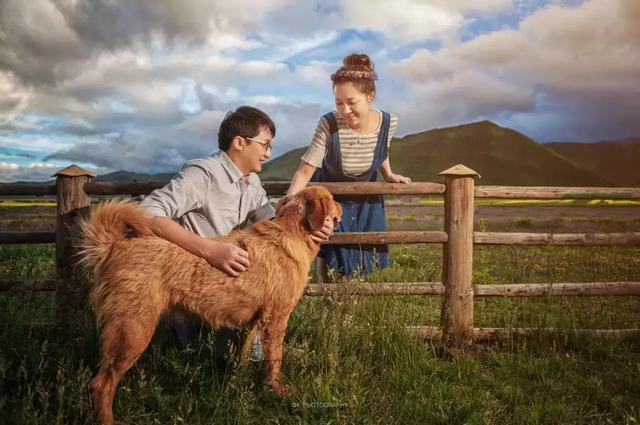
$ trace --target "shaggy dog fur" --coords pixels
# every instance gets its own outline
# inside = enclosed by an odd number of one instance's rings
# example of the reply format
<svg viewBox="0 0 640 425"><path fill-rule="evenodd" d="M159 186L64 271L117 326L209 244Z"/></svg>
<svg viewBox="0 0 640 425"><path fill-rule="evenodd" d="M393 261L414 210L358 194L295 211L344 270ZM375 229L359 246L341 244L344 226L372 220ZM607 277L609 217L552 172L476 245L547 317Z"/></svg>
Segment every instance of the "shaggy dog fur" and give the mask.
<svg viewBox="0 0 640 425"><path fill-rule="evenodd" d="M309 238L310 233L322 228L326 215L338 222L341 218L341 207L323 187L309 187L299 193L277 211L277 217L270 221L262 221L247 229L234 231L229 236L213 238L218 241L233 243L249 252L251 266L237 278L230 277L204 260L163 239L156 237L150 229L150 219L145 210L131 202L117 201L105 203L95 209L89 221L82 224L83 242L81 262L94 268L95 276L92 299L100 330L101 344L101 368L91 383L93 407L102 424L114 424L112 405L118 382L148 346L161 315L169 311L189 312L200 316L214 327L229 326L247 326L253 330L247 336L243 353L249 351L256 331L262 332L268 383L277 394L286 395L291 392L280 380L284 334L289 317L302 295L312 261L320 247Z"/></svg>

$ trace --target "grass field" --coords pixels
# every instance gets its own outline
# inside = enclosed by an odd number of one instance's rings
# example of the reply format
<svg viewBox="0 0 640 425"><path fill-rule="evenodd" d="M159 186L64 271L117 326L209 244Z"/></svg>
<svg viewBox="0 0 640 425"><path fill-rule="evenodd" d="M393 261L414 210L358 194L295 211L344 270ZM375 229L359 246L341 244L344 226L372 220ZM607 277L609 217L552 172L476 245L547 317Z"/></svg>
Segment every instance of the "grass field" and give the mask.
<svg viewBox="0 0 640 425"><path fill-rule="evenodd" d="M290 399L280 399L263 386L258 363L243 369L223 365L212 357L212 336L204 334L201 345L182 350L158 343L152 346L122 381L115 403L116 416L130 424L286 424L290 423L381 424L633 424L640 421L640 341L623 342L579 335L572 330L582 328L640 328L640 299L632 297L573 297L526 299L476 298L475 326L532 327L559 327L566 331L555 335L540 334L480 346L476 352L454 359L447 357L439 345L407 336L404 325L438 325L441 299L430 296L390 296L305 298L294 313L287 330L284 378L296 391ZM93 424L86 385L95 371L96 339L89 337L83 344L61 341L51 332L55 306L52 292L0 292L0 424ZM484 247L475 248L474 277L475 283L640 281L640 248ZM0 247L0 281L16 290L23 281L33 286L51 279L54 272L53 247L48 245ZM361 280L394 282L437 281L441 278L441 248L437 245L392 247L393 266ZM627 231L640 231L632 213L625 222L623 213L619 219L585 221L603 232L619 229L624 220ZM513 213L508 226L538 229L548 217ZM423 226L425 215L398 209L390 225ZM479 223L486 230L502 229L504 216L488 216ZM556 223L560 232L575 230L575 224L568 220ZM605 207L609 210L624 211L624 207ZM402 220L413 213L415 220Z"/></svg>

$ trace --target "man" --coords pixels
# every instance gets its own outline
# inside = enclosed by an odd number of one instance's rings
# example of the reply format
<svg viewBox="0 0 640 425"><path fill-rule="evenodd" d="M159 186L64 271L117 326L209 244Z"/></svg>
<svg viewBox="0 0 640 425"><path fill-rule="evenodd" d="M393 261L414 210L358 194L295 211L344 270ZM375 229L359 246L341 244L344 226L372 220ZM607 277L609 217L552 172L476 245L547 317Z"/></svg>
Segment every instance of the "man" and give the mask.
<svg viewBox="0 0 640 425"><path fill-rule="evenodd" d="M152 227L155 234L206 260L213 266L222 270L231 276L237 276L248 268L251 260L247 252L241 248L231 244L214 241L208 237L225 235L237 228L245 227L258 221L273 218L275 213L256 173L261 171L263 163L269 159L276 130L273 121L261 110L248 106L242 106L226 115L219 127L218 138L219 151L209 156L187 162L179 173L163 188L154 191L140 203L153 216ZM173 325L173 332L181 345L195 342L199 328L188 325ZM237 339L236 332L218 332L216 339L216 352L225 351L230 339ZM323 229L311 237L317 242L326 241L333 231L333 224L328 217ZM254 344L254 357L262 355L257 349L259 341Z"/></svg>

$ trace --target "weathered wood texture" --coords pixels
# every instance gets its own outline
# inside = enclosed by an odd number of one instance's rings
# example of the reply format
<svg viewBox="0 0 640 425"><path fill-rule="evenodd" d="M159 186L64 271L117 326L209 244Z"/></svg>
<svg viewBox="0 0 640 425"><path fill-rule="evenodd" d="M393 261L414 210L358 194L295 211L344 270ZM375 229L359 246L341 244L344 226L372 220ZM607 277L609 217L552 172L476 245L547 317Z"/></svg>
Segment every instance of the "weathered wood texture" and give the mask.
<svg viewBox="0 0 640 425"><path fill-rule="evenodd" d="M594 282L592 283L542 283L520 284L482 284L474 286L474 297L537 297L560 296L640 296L640 282ZM309 284L305 289L305 296L344 295L440 295L444 293L444 286L439 282L386 282L384 283L355 283L333 284ZM55 282L8 282L0 281L0 292L55 291Z"/></svg>
<svg viewBox="0 0 640 425"><path fill-rule="evenodd" d="M443 248L443 275L442 279L445 289L442 300L441 313L441 324L445 341L450 345L468 345L473 343L473 337L474 309L472 279L473 255L473 204L474 180L472 176L466 176L446 175L445 212L444 220L445 232L449 237Z"/></svg>
<svg viewBox="0 0 640 425"><path fill-rule="evenodd" d="M23 184L2 184L0 187L0 196L31 196L56 195L56 186L48 184L37 184L33 185Z"/></svg>
<svg viewBox="0 0 640 425"><path fill-rule="evenodd" d="M338 245L353 244L392 244L415 243L445 243L447 240L447 233L440 231L389 231L387 232L368 232L364 233L354 232L348 232L336 233L325 243Z"/></svg>
<svg viewBox="0 0 640 425"><path fill-rule="evenodd" d="M564 335L569 334L607 337L622 340L640 340L640 329L572 329L550 328L500 328L487 327L483 328L476 328L473 330L475 342L484 342L507 339L519 336L533 336L547 334L553 334ZM441 328L430 326L407 326L407 331L411 334L421 338L433 340L441 340L443 336Z"/></svg>
<svg viewBox="0 0 640 425"><path fill-rule="evenodd" d="M440 195L444 193L445 187L442 183L423 182L406 184L379 182L343 182L339 183L310 183L310 185L318 185L327 187L333 195L352 195L357 194L361 195L378 194L411 195ZM134 195L147 194L156 189L164 186L168 182L160 181L152 182L95 182L87 183L84 188L87 193L95 195ZM272 196L285 194L291 182L266 182L262 183L268 195Z"/></svg>
<svg viewBox="0 0 640 425"><path fill-rule="evenodd" d="M7 231L5 232L0 232L0 244L28 244L51 243L56 243L56 231L40 231L34 232L12 231Z"/></svg>
<svg viewBox="0 0 640 425"><path fill-rule="evenodd" d="M640 233L571 234L530 233L474 232L474 244L495 245L521 245L590 246L640 246ZM334 234L327 243L339 245L354 244L402 244L425 243L447 243L447 233L439 231L391 231L389 232L373 232L367 233L347 232ZM57 233L44 231L32 232L9 231L0 233L0 244L45 243L55 243Z"/></svg>
<svg viewBox="0 0 640 425"><path fill-rule="evenodd" d="M474 232L473 240L475 244L498 245L552 245L575 246L640 246L640 232L614 233L598 233L578 234L570 233L566 234L554 233L530 233L502 232Z"/></svg>
<svg viewBox="0 0 640 425"><path fill-rule="evenodd" d="M83 189L84 184L90 180L90 175L82 175L66 176L60 173L57 177L57 186L56 253L56 323L58 332L61 337L68 341L82 336L86 323L86 314L88 302L88 283L83 280L76 264L77 244L76 240L80 236L78 226L81 219L89 214L90 202L90 197Z"/></svg>
<svg viewBox="0 0 640 425"><path fill-rule="evenodd" d="M507 186L477 186L475 189L475 197L480 198L499 198L522 199L640 199L640 188L620 188L598 187L529 187Z"/></svg>
<svg viewBox="0 0 640 425"><path fill-rule="evenodd" d="M640 188L608 188L572 187L534 187L500 186L475 186L475 198L544 199L640 199ZM373 183L312 183L324 185L330 188L334 194L358 194L362 193L375 194L436 195L443 194L445 190L444 185L439 183L427 182L412 183L407 185L377 182ZM85 188L88 194L103 195L135 195L146 194L165 185L168 181L134 182L103 182L89 182ZM7 184L0 186L0 196L52 195L56 194L55 185L44 184L40 185ZM269 195L283 195L289 187L290 182L274 181L267 181L262 183ZM364 191L359 185L366 185ZM343 186L351 184L359 186ZM368 187L371 184L375 186Z"/></svg>
<svg viewBox="0 0 640 425"><path fill-rule="evenodd" d="M309 284L305 289L305 295L311 296L330 295L394 295L441 295L444 291L444 286L439 282L418 282L416 283L364 283L352 284L348 283L344 284Z"/></svg>
<svg viewBox="0 0 640 425"><path fill-rule="evenodd" d="M640 282L595 282L591 283L543 283L521 284L482 284L474 286L474 296L527 297L560 296L635 296L640 295Z"/></svg>
<svg viewBox="0 0 640 425"><path fill-rule="evenodd" d="M536 297L559 296L640 296L640 282L593 282L591 283L538 283L488 284L477 284L473 286L474 297ZM387 282L383 283L356 283L334 284L308 284L304 293L309 296L330 295L440 295L444 293L444 285L439 282L398 283Z"/></svg>

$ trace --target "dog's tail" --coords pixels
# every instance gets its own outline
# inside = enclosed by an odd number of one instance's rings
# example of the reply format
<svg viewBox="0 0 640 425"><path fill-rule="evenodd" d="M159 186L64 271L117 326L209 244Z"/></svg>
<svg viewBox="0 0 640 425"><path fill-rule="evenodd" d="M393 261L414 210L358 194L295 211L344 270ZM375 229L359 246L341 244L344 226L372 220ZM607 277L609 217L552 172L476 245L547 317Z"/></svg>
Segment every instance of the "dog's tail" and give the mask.
<svg viewBox="0 0 640 425"><path fill-rule="evenodd" d="M114 243L137 237L150 236L154 235L151 227L150 217L144 209L130 200L111 200L101 204L93 210L89 219L81 221L80 225L82 236L79 253L79 264L98 267L106 260Z"/></svg>

